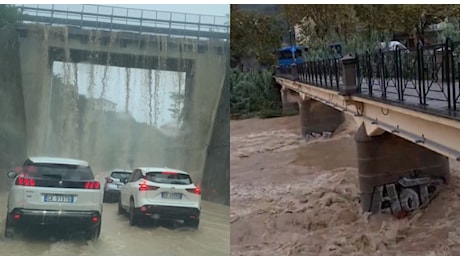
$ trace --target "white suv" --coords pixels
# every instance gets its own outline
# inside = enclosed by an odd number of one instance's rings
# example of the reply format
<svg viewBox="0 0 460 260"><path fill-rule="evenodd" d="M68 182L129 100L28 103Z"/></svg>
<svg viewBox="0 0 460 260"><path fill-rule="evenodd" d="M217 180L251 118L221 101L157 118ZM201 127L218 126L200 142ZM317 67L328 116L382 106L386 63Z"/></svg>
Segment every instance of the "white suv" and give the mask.
<svg viewBox="0 0 460 260"><path fill-rule="evenodd" d="M130 225L136 225L141 217L155 219L168 219L183 220L186 225L194 228L198 228L201 208L201 192L200 187L194 184L189 174L183 171L165 168L139 168L134 170L129 178L121 180L126 184L122 187L118 207L118 213L122 214L128 211Z"/></svg>
<svg viewBox="0 0 460 260"><path fill-rule="evenodd" d="M31 157L25 161L22 167L18 167L15 171L9 172L7 177L14 178L14 182L9 192L7 210L7 216L5 228L5 237L12 238L19 231L31 225L56 225L66 228L70 227L80 231L84 231L86 240L95 240L99 238L101 228L102 204L102 191L99 182L95 180L92 172L87 162L73 159L42 157Z"/></svg>

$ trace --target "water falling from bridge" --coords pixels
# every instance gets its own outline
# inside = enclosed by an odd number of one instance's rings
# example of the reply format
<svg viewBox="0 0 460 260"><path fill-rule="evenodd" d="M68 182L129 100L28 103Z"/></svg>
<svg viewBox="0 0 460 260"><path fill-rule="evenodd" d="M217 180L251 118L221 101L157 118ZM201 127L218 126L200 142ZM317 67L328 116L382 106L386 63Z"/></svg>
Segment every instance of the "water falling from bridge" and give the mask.
<svg viewBox="0 0 460 260"><path fill-rule="evenodd" d="M111 48L120 42L116 32L110 33L107 47L103 46L102 34L97 31L90 31L88 43L90 49L87 60L78 62L74 61L76 55L69 44L68 27L57 28L45 27L44 34L60 32L64 42L64 60L54 62L52 69L53 77L49 103L47 107L50 114L50 125L46 130L47 140L42 150L45 155L82 158L88 160L96 170L109 170L113 168L129 168L139 164L177 167L176 158L172 160L166 157L173 155L177 158L180 145L175 142L181 135L178 126L181 125L185 83L185 72L167 71L168 42L166 37L156 36L155 42L160 54L156 60L156 69L145 69L111 66L112 53L104 52L104 48ZM147 50L151 46L150 37L143 37L136 47L145 54L134 56L134 67L146 67L153 61L148 59ZM185 62L179 59L178 70L183 70ZM49 42L44 42L45 50L50 48ZM165 132L160 128L168 128ZM45 127L44 123L39 127Z"/></svg>

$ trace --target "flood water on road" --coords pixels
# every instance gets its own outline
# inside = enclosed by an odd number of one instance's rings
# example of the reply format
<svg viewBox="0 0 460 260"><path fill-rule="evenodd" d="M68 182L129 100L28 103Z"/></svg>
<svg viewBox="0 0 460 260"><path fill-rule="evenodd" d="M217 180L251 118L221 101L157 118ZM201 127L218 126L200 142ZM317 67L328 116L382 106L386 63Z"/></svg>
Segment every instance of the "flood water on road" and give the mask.
<svg viewBox="0 0 460 260"><path fill-rule="evenodd" d="M101 234L99 240L95 242L88 242L76 235L72 237L58 235L56 230L48 230L42 234L31 233L24 237L13 240L5 240L3 236L6 215L7 193L0 193L0 255L74 255L78 256L87 255L229 255L230 241L229 207L217 204L202 201L202 209L198 231L179 226L175 227L168 223L158 226L145 224L140 227L128 225L128 217L117 215L117 203L104 203Z"/></svg>

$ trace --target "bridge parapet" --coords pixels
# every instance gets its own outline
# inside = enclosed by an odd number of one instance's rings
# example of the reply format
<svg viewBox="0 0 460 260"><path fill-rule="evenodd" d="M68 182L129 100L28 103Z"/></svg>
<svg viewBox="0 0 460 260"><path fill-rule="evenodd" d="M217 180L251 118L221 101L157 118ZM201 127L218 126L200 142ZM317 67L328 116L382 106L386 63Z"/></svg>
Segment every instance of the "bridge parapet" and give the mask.
<svg viewBox="0 0 460 260"><path fill-rule="evenodd" d="M18 21L22 23L34 23L47 24L57 26L63 26L76 27L82 29L93 29L115 31L126 31L135 32L141 34L150 34L167 36L171 37L192 38L203 40L219 40L228 41L230 28L229 25L229 18L225 16L218 16L148 10L130 8L96 5L41 5L22 5L20 9L22 13Z"/></svg>
<svg viewBox="0 0 460 260"><path fill-rule="evenodd" d="M445 117L460 119L460 41L455 42L448 38L445 43L428 46L420 46L414 51L409 51L398 48L394 51L368 51L364 53L357 53L353 54L356 58L355 74L356 84L356 95L393 104L399 106L414 107L425 112ZM301 64L277 68L275 76L306 83L323 88L340 91L344 89L344 67L339 57L331 57L327 59L311 60Z"/></svg>

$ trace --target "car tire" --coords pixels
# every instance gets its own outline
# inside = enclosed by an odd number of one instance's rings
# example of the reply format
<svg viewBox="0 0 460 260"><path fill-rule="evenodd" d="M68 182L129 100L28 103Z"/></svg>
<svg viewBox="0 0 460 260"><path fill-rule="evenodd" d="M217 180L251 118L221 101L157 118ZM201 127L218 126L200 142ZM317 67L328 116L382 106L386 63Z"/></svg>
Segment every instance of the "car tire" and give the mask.
<svg viewBox="0 0 460 260"><path fill-rule="evenodd" d="M8 215L5 222L4 236L5 238L10 239L14 239L15 236L17 232L16 233L16 228L11 225L10 226L10 221Z"/></svg>
<svg viewBox="0 0 460 260"><path fill-rule="evenodd" d="M198 229L199 223L199 219L192 219L185 221L185 224L190 227L194 229Z"/></svg>
<svg viewBox="0 0 460 260"><path fill-rule="evenodd" d="M125 210L123 208L121 204L121 198L119 198L118 203L118 215L121 215L125 214Z"/></svg>
<svg viewBox="0 0 460 260"><path fill-rule="evenodd" d="M103 198L103 203L107 203L107 195L104 191Z"/></svg>
<svg viewBox="0 0 460 260"><path fill-rule="evenodd" d="M99 224L96 228L92 228L86 231L85 235L85 239L89 241L97 241L99 238L101 230L101 223L99 223Z"/></svg>
<svg viewBox="0 0 460 260"><path fill-rule="evenodd" d="M137 217L135 213L134 200L132 199L130 200L129 211L129 224L132 226L134 226L138 224L138 215Z"/></svg>

